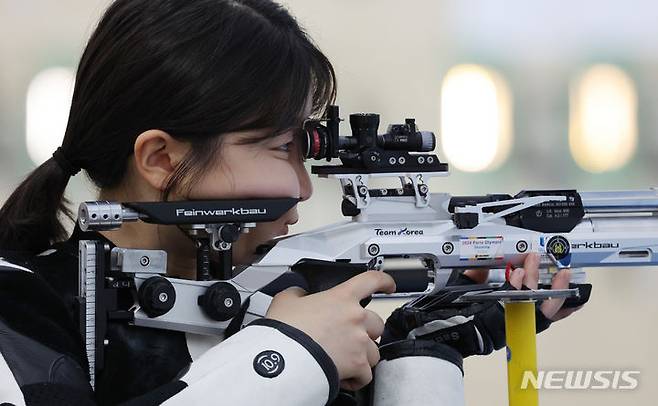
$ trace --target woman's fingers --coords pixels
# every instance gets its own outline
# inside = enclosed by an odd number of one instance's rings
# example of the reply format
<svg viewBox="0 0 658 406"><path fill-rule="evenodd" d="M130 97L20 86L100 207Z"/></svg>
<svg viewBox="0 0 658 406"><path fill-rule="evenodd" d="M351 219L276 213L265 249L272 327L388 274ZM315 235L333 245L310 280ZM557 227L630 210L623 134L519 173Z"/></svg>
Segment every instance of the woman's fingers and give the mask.
<svg viewBox="0 0 658 406"><path fill-rule="evenodd" d="M540 256L536 253L529 253L524 260L524 267L515 269L510 276L510 282L515 288L521 289L523 284L531 289L538 289L539 270ZM546 300L542 303L540 308L543 314L550 320L555 321L570 315L575 309L561 309L565 301L565 298L552 298ZM569 269L563 269L554 276L552 282L552 289L567 289L569 285L571 274Z"/></svg>
<svg viewBox="0 0 658 406"><path fill-rule="evenodd" d="M565 302L565 298L552 298L546 300L542 303L540 308L545 317L556 322L556 316ZM571 273L569 269L562 269L553 277L551 289L568 289L571 276ZM565 314L562 318L567 316Z"/></svg>
<svg viewBox="0 0 658 406"><path fill-rule="evenodd" d="M375 340L380 337L384 329L384 322L380 316L376 313L370 310L365 309L365 318L364 323L366 331L369 337L373 340Z"/></svg>
<svg viewBox="0 0 658 406"><path fill-rule="evenodd" d="M510 284L516 288L517 289L521 289L522 287L523 282L526 273L524 268L516 268L511 272L509 280Z"/></svg>
<svg viewBox="0 0 658 406"><path fill-rule="evenodd" d="M538 289L539 270L540 256L536 253L529 253L524 260L524 267L513 270L509 277L509 281L515 288L520 289L524 285L531 289ZM566 299L564 298L552 298L546 300L541 304L540 308L545 317L553 321L559 320L568 316L572 313L581 308L567 309L561 309ZM561 270L553 277L551 289L568 289L572 272L568 269Z"/></svg>
<svg viewBox="0 0 658 406"><path fill-rule="evenodd" d="M509 280L514 287L521 290L523 285L531 289L537 289L539 276L539 266L540 258L537 253L529 253L524 260L524 267L515 269L511 272Z"/></svg>
<svg viewBox="0 0 658 406"><path fill-rule="evenodd" d="M348 379L343 380L340 384L341 388L348 390L353 391L360 389L369 383L372 379L372 370L370 367L364 368L361 368L358 374Z"/></svg>
<svg viewBox="0 0 658 406"><path fill-rule="evenodd" d="M367 271L357 275L337 286L333 288L347 292L351 296L358 300L366 298L377 292L392 293L395 291L396 287L395 282L391 276L381 271Z"/></svg>
<svg viewBox="0 0 658 406"><path fill-rule="evenodd" d="M342 380L340 384L341 388L353 391L360 389L369 383L372 379L372 368L380 361L380 353L377 345L373 340L368 345L366 353L367 359L363 361L358 370L353 373L351 378Z"/></svg>
<svg viewBox="0 0 658 406"><path fill-rule="evenodd" d="M470 278L474 283L478 284L482 284L487 282L489 275L489 269L469 269L465 271L464 270L464 275Z"/></svg>
<svg viewBox="0 0 658 406"><path fill-rule="evenodd" d="M377 292L392 293L396 287L393 278L384 272L368 270L330 289L313 294L307 294L304 290L297 288L290 288L274 296L266 316L283 322L300 329L316 341L331 358L336 366L343 388L354 390L361 388L372 380L372 368L379 360L380 355L377 345L373 340L381 336L384 329L384 321L373 311L361 307L359 301Z"/></svg>
<svg viewBox="0 0 658 406"><path fill-rule="evenodd" d="M379 349L377 345L373 340L369 346L368 345L367 352L367 357L370 368L373 368L379 362L380 358L380 354Z"/></svg>
<svg viewBox="0 0 658 406"><path fill-rule="evenodd" d="M556 321L560 320L569 316L573 313L583 308L584 304L574 308L563 308L561 309L553 316L552 321Z"/></svg>
<svg viewBox="0 0 658 406"><path fill-rule="evenodd" d="M529 288L534 290L538 288L539 270L539 266L540 258L537 253L529 253L525 258L524 263L525 275L523 280L523 284Z"/></svg>
<svg viewBox="0 0 658 406"><path fill-rule="evenodd" d="M340 385L343 389L352 390L352 391L357 390L368 384L372 379L372 368L380 361L380 353L377 345L374 341L370 340L369 341L366 348L366 359L362 360L357 369L353 374L351 378L343 380Z"/></svg>

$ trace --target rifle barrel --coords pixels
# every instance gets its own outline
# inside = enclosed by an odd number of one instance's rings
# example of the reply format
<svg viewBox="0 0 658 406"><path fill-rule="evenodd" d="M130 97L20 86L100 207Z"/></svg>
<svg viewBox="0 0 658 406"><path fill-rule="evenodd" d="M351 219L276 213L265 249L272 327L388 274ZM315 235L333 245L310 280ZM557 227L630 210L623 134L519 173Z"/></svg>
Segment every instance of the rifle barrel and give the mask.
<svg viewBox="0 0 658 406"><path fill-rule="evenodd" d="M614 191L588 192L579 192L586 213L629 213L652 212L658 212L658 194L654 188L646 190Z"/></svg>

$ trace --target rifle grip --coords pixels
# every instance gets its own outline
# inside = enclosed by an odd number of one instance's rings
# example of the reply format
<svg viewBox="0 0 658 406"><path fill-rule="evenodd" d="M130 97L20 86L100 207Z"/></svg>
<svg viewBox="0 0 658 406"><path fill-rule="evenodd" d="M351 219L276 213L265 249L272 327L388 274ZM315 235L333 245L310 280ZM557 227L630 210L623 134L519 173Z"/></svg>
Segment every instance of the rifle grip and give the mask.
<svg viewBox="0 0 658 406"><path fill-rule="evenodd" d="M338 262L309 259L305 259L292 266L291 270L303 276L308 286L307 290L309 294L317 293L332 288L337 285L344 282L357 275L368 270L367 264L355 264L347 262ZM360 303L364 308L370 302L371 297L361 299Z"/></svg>

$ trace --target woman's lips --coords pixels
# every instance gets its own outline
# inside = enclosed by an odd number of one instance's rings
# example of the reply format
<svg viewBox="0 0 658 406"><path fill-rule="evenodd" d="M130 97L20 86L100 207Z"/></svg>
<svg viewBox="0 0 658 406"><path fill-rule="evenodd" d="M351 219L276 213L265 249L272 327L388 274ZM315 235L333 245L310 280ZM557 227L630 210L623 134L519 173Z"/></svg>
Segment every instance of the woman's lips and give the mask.
<svg viewBox="0 0 658 406"><path fill-rule="evenodd" d="M297 223L300 220L298 219L300 218L296 217L285 221L285 222L281 230L282 230L282 234L279 235L287 235L289 231L289 225L293 225Z"/></svg>
<svg viewBox="0 0 658 406"><path fill-rule="evenodd" d="M289 230L287 225L284 225L277 234L277 236L286 235L288 234Z"/></svg>
<svg viewBox="0 0 658 406"><path fill-rule="evenodd" d="M289 232L289 225L293 225L297 223L299 219L300 218L296 217L285 221L279 230L277 231L275 236L287 235Z"/></svg>

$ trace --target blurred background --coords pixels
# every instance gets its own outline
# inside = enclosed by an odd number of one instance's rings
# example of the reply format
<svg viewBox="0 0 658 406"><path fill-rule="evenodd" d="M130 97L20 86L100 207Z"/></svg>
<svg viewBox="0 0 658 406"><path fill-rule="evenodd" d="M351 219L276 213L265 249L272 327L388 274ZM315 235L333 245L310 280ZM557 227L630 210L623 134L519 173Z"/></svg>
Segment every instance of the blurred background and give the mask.
<svg viewBox="0 0 658 406"><path fill-rule="evenodd" d="M458 194L515 193L523 189L574 188L581 190L647 188L656 184L658 142L658 2L647 0L548 0L495 2L482 0L291 0L283 1L330 58L337 70L339 90L338 102L344 117L356 111L380 112L382 127L414 116L421 128L439 134L438 156L451 165L451 177L432 180L431 190ZM21 179L59 146L65 127L77 60L108 0L0 0L0 201L4 201ZM576 404L586 405L655 404L658 354L655 343L658 339L658 268L590 269L589 278L595 287L588 306L539 336L539 370L640 370L637 390L541 390L541 405ZM504 350L488 357L470 358L465 363L466 398L469 405L506 405L506 370ZM300 207L301 220L292 231L298 232L341 219L338 182L314 179L315 196ZM94 198L96 193L81 175L69 184L68 195L75 203ZM393 308L392 302L372 305L384 316Z"/></svg>

